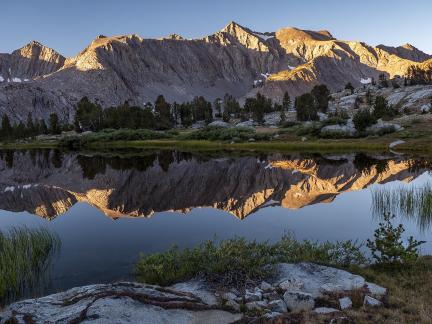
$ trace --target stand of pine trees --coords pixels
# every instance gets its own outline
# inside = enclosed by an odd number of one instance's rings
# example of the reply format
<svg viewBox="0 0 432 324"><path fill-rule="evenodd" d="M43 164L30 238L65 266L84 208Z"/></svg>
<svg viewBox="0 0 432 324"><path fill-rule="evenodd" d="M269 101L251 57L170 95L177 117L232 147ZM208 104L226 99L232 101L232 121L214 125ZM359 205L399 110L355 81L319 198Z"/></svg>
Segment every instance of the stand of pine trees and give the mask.
<svg viewBox="0 0 432 324"><path fill-rule="evenodd" d="M4 141L24 139L25 138L33 138L39 135L54 135L59 134L63 131L71 130L72 129L71 125L65 124L60 121L56 113L52 113L49 117L48 126L44 119L37 120L33 119L32 115L33 114L29 113L25 123L21 121L18 123L12 123L8 115L7 114L3 115L1 122L0 136L0 140Z"/></svg>

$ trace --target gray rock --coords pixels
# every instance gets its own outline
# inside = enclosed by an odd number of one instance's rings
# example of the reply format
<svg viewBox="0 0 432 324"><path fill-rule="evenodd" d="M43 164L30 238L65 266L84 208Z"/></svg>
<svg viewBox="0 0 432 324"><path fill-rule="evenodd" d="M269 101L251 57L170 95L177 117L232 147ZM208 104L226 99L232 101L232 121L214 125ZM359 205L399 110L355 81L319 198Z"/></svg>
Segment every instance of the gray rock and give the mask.
<svg viewBox="0 0 432 324"><path fill-rule="evenodd" d="M254 127L254 122L251 120L242 122L236 124L236 127Z"/></svg>
<svg viewBox="0 0 432 324"><path fill-rule="evenodd" d="M332 313L339 312L339 310L332 308L324 307L320 307L313 310L313 311L318 314L328 314Z"/></svg>
<svg viewBox="0 0 432 324"><path fill-rule="evenodd" d="M246 309L250 311L258 310L258 311L263 309L267 307L268 306L267 302L263 301L254 301L250 302L247 302L245 305Z"/></svg>
<svg viewBox="0 0 432 324"><path fill-rule="evenodd" d="M336 291L344 291L361 288L365 285L365 281L363 277L352 274L346 271L330 267L309 263L289 264L284 263L276 265L279 274L275 282L281 282L289 279L304 283L303 287L299 290L303 292L309 293L316 297L322 296L323 292Z"/></svg>
<svg viewBox="0 0 432 324"><path fill-rule="evenodd" d="M208 126L220 127L227 128L231 127L232 126L228 123L223 121L217 120L215 121L214 121L208 124Z"/></svg>
<svg viewBox="0 0 432 324"><path fill-rule="evenodd" d="M278 317L282 315L281 313L277 312L269 312L271 313L267 313L263 316L268 319L273 319Z"/></svg>
<svg viewBox="0 0 432 324"><path fill-rule="evenodd" d="M228 300L225 305L230 308L234 310L235 311L240 312L240 306L236 301L232 300Z"/></svg>
<svg viewBox="0 0 432 324"><path fill-rule="evenodd" d="M84 321L93 321L97 323L208 323L230 323L242 318L242 314L235 314L217 309L205 303L194 294L181 292L168 288L136 283L123 282L112 284L96 285L74 288L64 292L37 299L32 299L14 303L1 311L0 316L2 324L15 315L16 320L20 323L25 323L24 314L37 323L67 323L75 321L84 316Z"/></svg>
<svg viewBox="0 0 432 324"><path fill-rule="evenodd" d="M382 297L383 296L387 293L387 289L378 285L374 284L375 283L366 282L366 287L369 291L372 296Z"/></svg>
<svg viewBox="0 0 432 324"><path fill-rule="evenodd" d="M275 288L270 284L264 281L260 284L260 289L265 292L273 291Z"/></svg>
<svg viewBox="0 0 432 324"><path fill-rule="evenodd" d="M231 292L227 292L227 293L222 294L221 298L224 300L229 301L234 300L239 297L238 296Z"/></svg>
<svg viewBox="0 0 432 324"><path fill-rule="evenodd" d="M273 292L265 293L263 294L263 298L264 298L270 301L276 300L280 299L280 295L276 292L275 291Z"/></svg>
<svg viewBox="0 0 432 324"><path fill-rule="evenodd" d="M285 280L278 284L279 288L280 288L285 291L297 291L301 290L304 286L304 282L295 278L292 278Z"/></svg>
<svg viewBox="0 0 432 324"><path fill-rule="evenodd" d="M342 297L344 298L340 298L339 301L340 308L343 310L348 309L352 307L352 300L348 297Z"/></svg>
<svg viewBox="0 0 432 324"><path fill-rule="evenodd" d="M377 134L385 130L391 131L389 130L391 130L396 132L404 129L403 128L401 125L395 123L385 122L380 119L379 119L376 124L367 127L365 131L369 134Z"/></svg>
<svg viewBox="0 0 432 324"><path fill-rule="evenodd" d="M170 287L170 288L180 292L192 293L200 298L208 305L217 305L218 303L217 299L214 293L209 290L206 283L202 280L191 280L186 282L176 284Z"/></svg>
<svg viewBox="0 0 432 324"><path fill-rule="evenodd" d="M364 301L364 305L367 306L378 307L383 305L384 304L380 301L374 298L369 296L365 296Z"/></svg>
<svg viewBox="0 0 432 324"><path fill-rule="evenodd" d="M240 296L241 294L241 293L238 289L234 288L231 288L230 291L232 293L236 295L236 296Z"/></svg>
<svg viewBox="0 0 432 324"><path fill-rule="evenodd" d="M287 306L283 300L279 299L278 300L274 300L269 302L268 304L268 308L272 311L281 313L285 313L288 311Z"/></svg>
<svg viewBox="0 0 432 324"><path fill-rule="evenodd" d="M346 124L344 125L338 125L340 124L332 125L328 125L322 128L320 132L322 135L339 134L346 136L354 136L357 132L352 121L353 120L348 120Z"/></svg>
<svg viewBox="0 0 432 324"><path fill-rule="evenodd" d="M258 301L262 300L262 293L259 291L254 291L246 290L245 297L245 301L248 302Z"/></svg>
<svg viewBox="0 0 432 324"><path fill-rule="evenodd" d="M304 310L308 311L313 309L315 305L315 302L313 297L312 294L299 291L286 291L283 297L285 302L287 306L290 311L297 311Z"/></svg>

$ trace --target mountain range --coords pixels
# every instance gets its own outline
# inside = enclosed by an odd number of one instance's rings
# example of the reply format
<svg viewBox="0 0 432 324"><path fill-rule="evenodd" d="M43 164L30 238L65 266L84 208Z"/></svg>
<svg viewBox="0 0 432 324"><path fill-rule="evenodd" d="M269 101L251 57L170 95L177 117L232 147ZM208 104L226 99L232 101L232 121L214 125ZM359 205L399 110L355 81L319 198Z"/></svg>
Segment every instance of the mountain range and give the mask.
<svg viewBox="0 0 432 324"><path fill-rule="evenodd" d="M12 120L25 120L30 111L35 118L47 118L53 111L66 121L72 121L76 104L84 95L106 107L121 104L127 100L131 104L143 106L147 101L154 101L159 94L163 94L168 100L181 102L189 100L199 94L211 100L229 93L240 99L253 95L258 91L279 101L286 90L293 97L310 90L314 85L324 83L333 91L341 90L348 81L356 87L384 73L388 77L405 74L409 65L431 65L431 56L408 44L397 47L380 45L373 47L362 42L337 40L329 31L311 31L294 28L284 28L274 32L255 32L232 21L222 30L200 39L186 39L176 34L160 39L145 39L137 35L131 35L108 37L100 35L88 46L74 57L66 58L54 50L34 41L10 54L0 54L0 114L8 114Z"/></svg>

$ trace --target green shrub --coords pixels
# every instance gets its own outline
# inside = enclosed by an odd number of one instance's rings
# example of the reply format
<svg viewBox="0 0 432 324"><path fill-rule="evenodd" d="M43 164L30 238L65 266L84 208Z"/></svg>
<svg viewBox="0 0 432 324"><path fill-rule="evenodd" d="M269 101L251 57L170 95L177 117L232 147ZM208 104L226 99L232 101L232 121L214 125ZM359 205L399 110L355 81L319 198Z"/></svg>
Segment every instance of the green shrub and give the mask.
<svg viewBox="0 0 432 324"><path fill-rule="evenodd" d="M286 235L273 245L268 242L259 243L255 241L247 241L243 238L239 238L223 241L218 245L210 241L201 244L195 248L181 250L175 247L166 252L149 255L142 255L136 267L136 276L138 281L154 284L168 285L193 278L197 276L203 276L208 280L220 285L235 285L242 288L247 282L257 282L274 274L275 269L274 264L281 262L294 262L307 261L338 265L363 264L366 260L360 250L360 246L354 242L350 241L339 243L318 243L310 241L299 242Z"/></svg>
<svg viewBox="0 0 432 324"><path fill-rule="evenodd" d="M280 128L289 128L299 125L299 122L291 121L286 121L280 124Z"/></svg>
<svg viewBox="0 0 432 324"><path fill-rule="evenodd" d="M333 125L346 125L347 121L347 119L339 116L332 116L326 119L327 120L322 121L322 125L324 126Z"/></svg>
<svg viewBox="0 0 432 324"><path fill-rule="evenodd" d="M319 136L321 137L319 138L330 139L337 139L350 138L351 136L346 133L346 132L338 130L324 130L326 131L321 131Z"/></svg>
<svg viewBox="0 0 432 324"><path fill-rule="evenodd" d="M76 149L82 147L84 147L90 144L100 142L123 141L147 140L164 139L173 137L173 132L166 132L156 131L145 129L121 129L117 130L109 129L105 129L101 131L96 133L85 134L80 136L72 136L66 137L61 139L59 145L65 147L72 149Z"/></svg>
<svg viewBox="0 0 432 324"><path fill-rule="evenodd" d="M379 224L379 228L375 230L374 237L374 241L367 239L367 247L371 250L373 258L375 259L377 264L389 266L395 266L413 262L417 260L419 256L418 253L418 247L426 242L424 241L417 241L412 236L408 238L407 245L405 246L402 239L402 235L405 231L404 227L401 223L396 227L391 223L395 216L391 216L390 213L384 213L384 221Z"/></svg>
<svg viewBox="0 0 432 324"><path fill-rule="evenodd" d="M367 109L364 109L360 110L354 115L353 120L354 125L357 131L363 132L366 128L376 123L376 119L372 113Z"/></svg>
<svg viewBox="0 0 432 324"><path fill-rule="evenodd" d="M313 123L309 123L311 124L302 125L297 131L296 134L299 136L304 136L309 135L317 137L320 136L320 132L322 128L322 127L321 123L317 122Z"/></svg>
<svg viewBox="0 0 432 324"><path fill-rule="evenodd" d="M199 140L222 141L229 141L233 140L240 141L246 141L252 138L256 140L266 140L270 137L265 134L257 134L254 128L244 127L240 127L226 128L214 126L208 126L193 132L186 134L180 138L190 140Z"/></svg>

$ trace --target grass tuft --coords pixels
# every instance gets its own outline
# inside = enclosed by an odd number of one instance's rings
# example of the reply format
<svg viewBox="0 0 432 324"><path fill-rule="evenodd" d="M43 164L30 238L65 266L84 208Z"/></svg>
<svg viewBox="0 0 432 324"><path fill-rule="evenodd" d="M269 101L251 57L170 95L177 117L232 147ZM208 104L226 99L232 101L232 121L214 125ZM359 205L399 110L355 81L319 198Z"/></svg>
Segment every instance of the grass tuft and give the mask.
<svg viewBox="0 0 432 324"><path fill-rule="evenodd" d="M432 222L432 183L427 183L421 187L410 187L388 188L383 187L379 188L374 188L372 191L372 207L374 215L382 215L386 213L397 214L409 219L416 219L420 228L424 230L429 228Z"/></svg>
<svg viewBox="0 0 432 324"><path fill-rule="evenodd" d="M0 232L0 305L14 300L36 288L46 276L46 272L49 266L51 258L61 245L58 236L43 228L37 229L19 228L15 228L7 232Z"/></svg>

